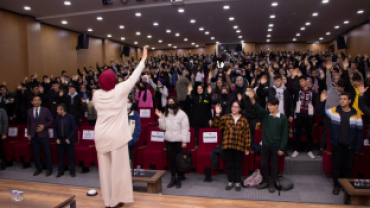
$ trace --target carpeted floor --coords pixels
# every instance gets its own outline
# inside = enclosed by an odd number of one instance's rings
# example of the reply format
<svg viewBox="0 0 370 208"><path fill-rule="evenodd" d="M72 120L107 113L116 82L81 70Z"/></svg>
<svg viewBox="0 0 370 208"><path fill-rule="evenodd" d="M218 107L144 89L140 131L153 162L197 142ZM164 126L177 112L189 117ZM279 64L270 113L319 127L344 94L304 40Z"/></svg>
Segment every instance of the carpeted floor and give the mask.
<svg viewBox="0 0 370 208"><path fill-rule="evenodd" d="M194 173L186 174L187 180L182 182L182 189L170 188L165 188L170 180L170 173L166 174L162 181L163 195L176 195L220 198L253 200L272 201L297 202L317 203L338 204L343 204L343 191L337 196L331 195L332 187L332 179L327 177L322 173L321 162L321 158L313 159L308 158L305 154L301 154L298 158L286 158L286 170L283 174L294 182L295 186L293 190L282 192L279 197L278 192L271 194L266 190L259 190L252 188L245 188L240 192L236 192L235 189L228 191L224 189L226 185L227 181L226 175L222 174L213 177L213 183L203 183L204 176ZM34 169L33 167L26 169L21 169L21 164L15 162L12 167L8 167L6 171L0 171L0 178L38 182L62 184L94 188L100 188L98 170L95 166L90 168L90 172L86 174L77 173L75 178L69 177L69 172L65 172L65 175L60 178L56 178L57 167L55 165L53 175L49 177L45 177L45 171L37 177L32 176ZM138 183L134 183L134 190L143 190L147 184Z"/></svg>

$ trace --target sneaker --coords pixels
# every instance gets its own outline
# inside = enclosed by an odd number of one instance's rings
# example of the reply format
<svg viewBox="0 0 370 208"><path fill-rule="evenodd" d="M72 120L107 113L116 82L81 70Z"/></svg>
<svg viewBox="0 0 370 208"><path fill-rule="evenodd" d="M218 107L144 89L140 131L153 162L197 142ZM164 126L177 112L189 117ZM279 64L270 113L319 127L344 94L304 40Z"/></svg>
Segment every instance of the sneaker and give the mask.
<svg viewBox="0 0 370 208"><path fill-rule="evenodd" d="M295 150L291 156L292 158L296 158L299 154L300 153L296 151Z"/></svg>
<svg viewBox="0 0 370 208"><path fill-rule="evenodd" d="M319 151L316 157L322 157L322 150L319 150Z"/></svg>
<svg viewBox="0 0 370 208"><path fill-rule="evenodd" d="M264 182L263 182L257 186L256 185L256 189L260 189L258 190L263 189L269 188L268 187L268 183Z"/></svg>
<svg viewBox="0 0 370 208"><path fill-rule="evenodd" d="M228 182L227 186L226 186L225 190L229 190L233 188L234 187L234 183L232 182Z"/></svg>
<svg viewBox="0 0 370 208"><path fill-rule="evenodd" d="M308 157L309 157L313 159L315 158L314 153L313 155L312 151L310 151L307 153Z"/></svg>
<svg viewBox="0 0 370 208"><path fill-rule="evenodd" d="M236 186L236 191L241 191L242 188L241 183L237 183L235 184Z"/></svg>

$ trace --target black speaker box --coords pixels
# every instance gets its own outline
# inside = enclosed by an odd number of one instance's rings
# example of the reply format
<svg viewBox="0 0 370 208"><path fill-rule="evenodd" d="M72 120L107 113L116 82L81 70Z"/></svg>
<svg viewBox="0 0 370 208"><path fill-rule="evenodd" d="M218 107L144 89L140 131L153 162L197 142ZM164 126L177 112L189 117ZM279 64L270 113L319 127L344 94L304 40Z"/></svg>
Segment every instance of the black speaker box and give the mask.
<svg viewBox="0 0 370 208"><path fill-rule="evenodd" d="M338 50L342 49L346 49L345 38L343 37L338 37L337 40L337 48Z"/></svg>
<svg viewBox="0 0 370 208"><path fill-rule="evenodd" d="M130 47L126 46L124 46L122 50L122 53L125 57L129 57L130 51Z"/></svg>
<svg viewBox="0 0 370 208"><path fill-rule="evenodd" d="M89 47L89 36L85 34L80 34L78 37L78 41L76 49L78 50L79 49L88 49Z"/></svg>

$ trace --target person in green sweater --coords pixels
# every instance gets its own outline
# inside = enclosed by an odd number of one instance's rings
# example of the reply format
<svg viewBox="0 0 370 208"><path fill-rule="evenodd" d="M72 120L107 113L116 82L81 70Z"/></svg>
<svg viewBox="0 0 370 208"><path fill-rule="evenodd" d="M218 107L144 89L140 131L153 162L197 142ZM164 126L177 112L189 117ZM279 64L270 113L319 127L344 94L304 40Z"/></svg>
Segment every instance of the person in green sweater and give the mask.
<svg viewBox="0 0 370 208"><path fill-rule="evenodd" d="M253 106L252 106L257 115L259 115L262 119L262 138L261 161L261 169L263 180L261 184L257 186L257 189L264 189L268 188L270 193L274 193L275 189L275 182L277 177L277 173L278 157L283 155L287 144L288 138L288 121L287 117L283 114L279 112L279 100L275 98L271 98L267 101L268 105L268 110L265 109L258 105L255 100L255 93L253 89L248 89L248 95L250 99ZM268 162L270 158L271 171L271 175L272 176L268 177Z"/></svg>

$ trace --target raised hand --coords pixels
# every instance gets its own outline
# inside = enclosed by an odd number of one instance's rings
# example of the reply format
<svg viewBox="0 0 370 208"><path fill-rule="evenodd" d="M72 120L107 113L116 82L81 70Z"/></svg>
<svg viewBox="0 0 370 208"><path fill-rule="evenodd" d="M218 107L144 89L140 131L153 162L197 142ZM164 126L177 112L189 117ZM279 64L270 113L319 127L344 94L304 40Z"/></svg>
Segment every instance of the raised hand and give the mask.
<svg viewBox="0 0 370 208"><path fill-rule="evenodd" d="M144 61L145 62L147 58L147 49L145 45L143 48L142 61Z"/></svg>
<svg viewBox="0 0 370 208"><path fill-rule="evenodd" d="M162 116L162 113L157 109L156 108L155 113L158 117L159 118L163 117Z"/></svg>
<svg viewBox="0 0 370 208"><path fill-rule="evenodd" d="M327 61L326 64L326 68L330 70L333 66L333 63L331 61Z"/></svg>
<svg viewBox="0 0 370 208"><path fill-rule="evenodd" d="M212 89L211 85L208 85L207 90L208 94L211 94L212 93Z"/></svg>
<svg viewBox="0 0 370 208"><path fill-rule="evenodd" d="M363 96L366 91L367 91L368 87L366 87L366 88L362 85L358 87L359 92L360 96Z"/></svg>
<svg viewBox="0 0 370 208"><path fill-rule="evenodd" d="M344 68L344 70L347 70L349 66L349 60L350 59L346 58L343 64Z"/></svg>
<svg viewBox="0 0 370 208"><path fill-rule="evenodd" d="M188 88L188 93L191 93L193 89L193 88L192 84L189 84L187 88Z"/></svg>
<svg viewBox="0 0 370 208"><path fill-rule="evenodd" d="M327 98L328 97L327 94L326 90L322 90L324 91L321 93L320 100L322 102L324 102Z"/></svg>
<svg viewBox="0 0 370 208"><path fill-rule="evenodd" d="M253 89L249 88L247 89L248 91L248 95L251 100L254 100L255 98L255 93Z"/></svg>
<svg viewBox="0 0 370 208"><path fill-rule="evenodd" d="M237 97L239 101L242 100L242 96L239 92L237 95Z"/></svg>
<svg viewBox="0 0 370 208"><path fill-rule="evenodd" d="M264 75L261 77L261 81L260 81L262 85L266 84L267 83L267 79L266 75Z"/></svg>

